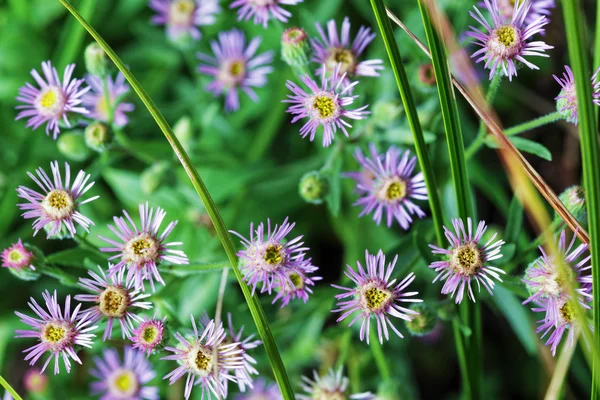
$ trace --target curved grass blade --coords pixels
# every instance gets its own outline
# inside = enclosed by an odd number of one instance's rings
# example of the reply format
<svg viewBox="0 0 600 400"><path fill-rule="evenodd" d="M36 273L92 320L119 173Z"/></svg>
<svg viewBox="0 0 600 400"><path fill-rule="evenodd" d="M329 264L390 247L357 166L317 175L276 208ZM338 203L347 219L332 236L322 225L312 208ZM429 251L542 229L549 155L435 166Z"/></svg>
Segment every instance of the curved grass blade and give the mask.
<svg viewBox="0 0 600 400"><path fill-rule="evenodd" d="M81 16L66 0L59 0L63 5L81 24L100 45L122 73L148 110L165 136L185 170L191 182L202 201L213 224L235 274L255 323L258 332L263 342L276 380L285 399L295 399L287 374L263 309L257 297L252 295L248 286L244 283L242 275L238 267L238 259L236 255L236 247L220 214L204 183L181 144L175 136L166 120L134 76L108 44Z"/></svg>
<svg viewBox="0 0 600 400"><path fill-rule="evenodd" d="M11 386L1 375L0 377L0 385L4 387L7 392L10 393L14 400L23 400L22 398Z"/></svg>

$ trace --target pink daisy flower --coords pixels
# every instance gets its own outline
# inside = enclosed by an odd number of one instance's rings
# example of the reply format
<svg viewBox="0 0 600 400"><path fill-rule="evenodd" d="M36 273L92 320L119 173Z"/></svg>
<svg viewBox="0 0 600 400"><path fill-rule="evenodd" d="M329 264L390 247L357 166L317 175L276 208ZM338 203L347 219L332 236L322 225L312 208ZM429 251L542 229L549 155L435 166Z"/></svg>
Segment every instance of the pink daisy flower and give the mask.
<svg viewBox="0 0 600 400"><path fill-rule="evenodd" d="M29 251L22 243L20 238L17 243L12 244L11 246L6 249L2 251L1 257L2 263L2 267L8 268L12 268L17 270L21 270L25 268L28 268L32 270L36 270L32 263L35 258L33 252Z"/></svg>
<svg viewBox="0 0 600 400"><path fill-rule="evenodd" d="M126 114L134 110L134 105L131 103L122 102L123 98L130 90L130 86L125 81L125 77L120 71L114 81L110 76L106 76L106 92L102 79L93 75L89 75L85 78L91 89L83 98L83 103L90 111L89 117L98 121L109 122L110 116L109 106L113 108L113 121L116 126L125 126L129 121ZM117 100L120 103L116 104Z"/></svg>
<svg viewBox="0 0 600 400"><path fill-rule="evenodd" d="M302 2L304 0L234 0L230 5L230 9L238 8L238 21L253 19L254 24L261 24L265 28L267 28L268 22L271 18L276 19L284 23L287 23L292 14L280 5L296 5Z"/></svg>
<svg viewBox="0 0 600 400"><path fill-rule="evenodd" d="M313 380L305 376L302 376L302 388L306 393L297 396L299 400L328 399L342 399L365 400L375 399L375 396L369 392L357 394L350 394L348 389L349 379L343 375L343 369L341 366L336 372L332 368L327 375L322 377L318 375L317 370L313 371Z"/></svg>
<svg viewBox="0 0 600 400"><path fill-rule="evenodd" d="M152 17L152 23L158 25L165 25L168 36L173 42L188 36L197 41L201 38L201 33L198 27L215 24L216 16L220 11L220 7L217 0L150 0L149 6L158 13Z"/></svg>
<svg viewBox="0 0 600 400"><path fill-rule="evenodd" d="M156 319L156 316L149 320L147 317L143 317L143 319L133 331L130 339L133 343L132 347L146 353L147 358L154 352L154 350L163 345L166 333L165 328L165 324L166 316L161 320Z"/></svg>
<svg viewBox="0 0 600 400"><path fill-rule="evenodd" d="M569 66L565 65L565 71L562 78L555 75L553 75L554 78L561 87L559 94L555 99L556 101L557 110L562 113L565 120L576 125L578 124L578 114L577 99L575 81L572 71ZM600 71L600 67L598 67L593 75L591 79L593 102L595 105L600 106L600 81L598 78Z"/></svg>

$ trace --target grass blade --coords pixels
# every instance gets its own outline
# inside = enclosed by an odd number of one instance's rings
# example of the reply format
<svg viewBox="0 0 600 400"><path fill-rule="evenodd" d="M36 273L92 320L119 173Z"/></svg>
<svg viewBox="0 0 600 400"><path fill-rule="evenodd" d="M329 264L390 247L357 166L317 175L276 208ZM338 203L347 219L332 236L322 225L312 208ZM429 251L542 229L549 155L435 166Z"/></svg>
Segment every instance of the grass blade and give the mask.
<svg viewBox="0 0 600 400"><path fill-rule="evenodd" d="M236 255L236 248L225 224L214 202L201 178L183 147L172 131L170 126L137 80L117 55L104 40L66 0L59 0L63 5L81 24L100 45L122 73L148 110L165 136L185 170L191 182L202 201L225 251L245 298L259 334L263 342L276 380L283 396L286 400L295 398L287 374L263 309L257 297L252 295L248 286L244 283L242 275L238 267L238 259Z"/></svg>
<svg viewBox="0 0 600 400"><path fill-rule="evenodd" d="M11 386L1 375L0 377L0 385L5 388L6 391L11 394L11 395L14 399L15 400L23 400L21 397Z"/></svg>

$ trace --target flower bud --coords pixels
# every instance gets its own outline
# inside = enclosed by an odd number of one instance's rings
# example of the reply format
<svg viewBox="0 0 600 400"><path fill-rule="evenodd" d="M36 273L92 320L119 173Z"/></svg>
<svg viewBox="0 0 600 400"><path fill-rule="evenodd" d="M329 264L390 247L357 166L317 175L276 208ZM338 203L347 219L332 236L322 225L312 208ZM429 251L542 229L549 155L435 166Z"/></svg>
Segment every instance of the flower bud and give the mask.
<svg viewBox="0 0 600 400"><path fill-rule="evenodd" d="M289 66L296 67L300 67L306 65L310 60L312 54L312 50L306 32L301 28L293 27L284 31L281 40L282 44L281 57Z"/></svg>
<svg viewBox="0 0 600 400"><path fill-rule="evenodd" d="M585 201L585 191L583 187L579 186L572 186L563 191L559 196L560 200L579 223L585 227L587 224L587 211ZM557 214L555 218L560 218Z"/></svg>
<svg viewBox="0 0 600 400"><path fill-rule="evenodd" d="M98 43L94 42L88 45L85 50L84 56L86 68L89 73L98 77L103 78L108 74L109 70L109 62L108 57L102 48Z"/></svg>
<svg viewBox="0 0 600 400"><path fill-rule="evenodd" d="M329 183L326 177L321 174L317 171L312 171L303 175L299 183L299 195L307 202L313 204L322 204L329 191Z"/></svg>
<svg viewBox="0 0 600 400"><path fill-rule="evenodd" d="M173 131L175 135L181 143L185 150L189 151L192 144L193 138L193 130L191 118L188 116L183 116L176 122L173 128Z"/></svg>
<svg viewBox="0 0 600 400"><path fill-rule="evenodd" d="M102 152L106 150L112 142L114 136L112 131L110 127L104 123L100 122L95 122L89 125L88 125L84 132L85 144L91 149L97 152Z"/></svg>
<svg viewBox="0 0 600 400"><path fill-rule="evenodd" d="M438 322L438 318L434 309L424 303L417 303L408 308L419 313L418 315L413 316L411 320L405 322L408 331L414 336L424 336L432 332Z"/></svg>
<svg viewBox="0 0 600 400"><path fill-rule="evenodd" d="M162 183L172 180L168 178L175 178L169 174L170 169L170 163L166 161L161 161L155 163L151 166L144 170L141 175L141 180L140 184L143 192L148 195L153 193L160 187Z"/></svg>
<svg viewBox="0 0 600 400"><path fill-rule="evenodd" d="M429 87L433 87L436 83L436 78L434 72L433 66L430 62L426 64L423 64L419 67L418 72L419 82L425 86Z"/></svg>
<svg viewBox="0 0 600 400"><path fill-rule="evenodd" d="M58 150L65 156L71 160L80 162L86 160L90 155L90 151L85 142L83 135L79 132L68 132L62 134L58 137L57 144Z"/></svg>
<svg viewBox="0 0 600 400"><path fill-rule="evenodd" d="M26 372L23 379L24 386L29 393L40 394L46 391L48 384L48 377L37 368L29 368Z"/></svg>

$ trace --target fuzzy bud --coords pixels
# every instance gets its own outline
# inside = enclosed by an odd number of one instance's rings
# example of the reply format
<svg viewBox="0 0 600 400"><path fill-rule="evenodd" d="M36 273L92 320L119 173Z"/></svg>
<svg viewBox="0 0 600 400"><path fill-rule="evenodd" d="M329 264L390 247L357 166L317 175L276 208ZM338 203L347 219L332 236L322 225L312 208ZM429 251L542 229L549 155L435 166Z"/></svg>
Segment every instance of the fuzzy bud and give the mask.
<svg viewBox="0 0 600 400"><path fill-rule="evenodd" d="M432 332L438 322L438 318L434 309L423 303L417 303L408 308L418 312L419 314L413 317L410 321L406 321L405 323L408 330L413 336L424 336Z"/></svg>
<svg viewBox="0 0 600 400"><path fill-rule="evenodd" d="M165 161L161 161L155 163L151 166L144 170L141 175L141 180L140 184L143 192L148 195L153 193L160 187L162 183L169 180L170 163Z"/></svg>
<svg viewBox="0 0 600 400"><path fill-rule="evenodd" d="M177 121L173 127L173 131L175 135L181 143L185 150L189 151L192 144L193 136L193 130L191 118L188 116L183 116Z"/></svg>
<svg viewBox="0 0 600 400"><path fill-rule="evenodd" d="M110 127L104 123L100 122L95 122L89 125L88 125L84 132L85 144L91 149L97 152L102 152L106 150L112 142L114 136L112 131Z"/></svg>
<svg viewBox="0 0 600 400"><path fill-rule="evenodd" d="M585 192L583 187L579 186L571 186L561 193L559 196L560 201L562 202L571 214L575 217L578 222L584 226L587 226L587 211L585 201Z"/></svg>
<svg viewBox="0 0 600 400"><path fill-rule="evenodd" d="M69 132L62 134L58 137L57 144L58 150L65 156L71 160L80 162L86 160L90 155L90 151L85 142L83 135L79 132Z"/></svg>
<svg viewBox="0 0 600 400"><path fill-rule="evenodd" d="M317 171L312 171L303 175L299 183L299 195L307 202L313 204L322 204L329 191L329 183L326 177L321 174Z"/></svg>
<svg viewBox="0 0 600 400"><path fill-rule="evenodd" d="M103 78L108 74L109 70L109 62L108 57L102 48L98 43L94 42L88 45L85 50L84 56L86 68L89 73L98 77Z"/></svg>
<svg viewBox="0 0 600 400"><path fill-rule="evenodd" d="M282 60L292 67L300 67L306 65L310 61L312 50L306 32L301 28L293 27L284 31L281 41L282 45L281 56Z"/></svg>

